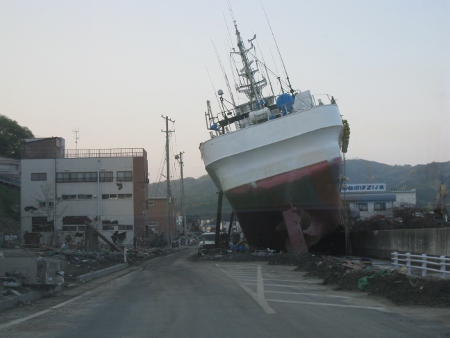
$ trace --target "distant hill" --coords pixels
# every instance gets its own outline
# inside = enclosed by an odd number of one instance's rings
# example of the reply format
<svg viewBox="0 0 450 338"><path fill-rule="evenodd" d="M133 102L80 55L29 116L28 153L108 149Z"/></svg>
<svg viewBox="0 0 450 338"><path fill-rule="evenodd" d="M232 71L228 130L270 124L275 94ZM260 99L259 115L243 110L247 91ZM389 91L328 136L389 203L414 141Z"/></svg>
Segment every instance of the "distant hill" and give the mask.
<svg viewBox="0 0 450 338"><path fill-rule="evenodd" d="M216 218L218 197L217 190L213 182L207 174L196 179L189 177L184 179L185 203L185 207L187 215L196 215L200 216L202 220ZM149 184L149 193L150 197L166 197L167 183L165 180L161 182ZM172 196L174 197L177 204L177 210L180 210L181 182L180 180L173 180L171 183ZM231 207L225 198L223 198L222 211L222 220L228 221L232 210Z"/></svg>
<svg viewBox="0 0 450 338"><path fill-rule="evenodd" d="M401 190L416 189L417 203L417 207L433 207L436 195L441 183L445 183L448 188L450 185L450 162L437 163L433 162L429 164L412 166L407 164L402 166L396 165L392 166L371 161L361 160L346 160L346 175L349 179L348 183L386 183L388 190Z"/></svg>
<svg viewBox="0 0 450 338"><path fill-rule="evenodd" d="M433 207L436 194L441 182L450 188L450 162L438 163L434 162L429 164L412 166L410 165L394 166L366 160L357 159L353 160L346 160L346 175L349 179L348 183L356 184L359 183L386 183L388 190L401 190L416 189L417 193L417 203L418 207ZM185 201L186 210L188 215L198 215L203 219L210 219L216 217L217 201L217 190L214 184L207 174L196 179L188 177L184 179ZM153 197L162 197L166 196L166 181L162 182L149 184L149 194ZM181 185L180 180L173 180L171 186L172 194L176 200L179 210L179 205L181 193ZM223 199L222 220L228 221L232 210L225 198Z"/></svg>

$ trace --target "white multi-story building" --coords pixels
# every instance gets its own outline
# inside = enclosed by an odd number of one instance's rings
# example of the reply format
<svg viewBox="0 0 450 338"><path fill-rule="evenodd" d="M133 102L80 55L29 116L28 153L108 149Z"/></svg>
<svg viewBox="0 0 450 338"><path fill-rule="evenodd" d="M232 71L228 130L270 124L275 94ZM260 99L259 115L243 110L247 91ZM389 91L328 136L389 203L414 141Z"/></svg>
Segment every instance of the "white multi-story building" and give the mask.
<svg viewBox="0 0 450 338"><path fill-rule="evenodd" d="M124 239L122 243L129 245L133 244L135 238L142 237L148 224L148 166L146 150L139 148L133 148L82 150L65 150L64 139L55 137L43 139L30 139L26 141L21 163L22 170L21 197L21 233L42 233L41 243L81 242L87 221L93 225L107 237L121 234L120 240Z"/></svg>

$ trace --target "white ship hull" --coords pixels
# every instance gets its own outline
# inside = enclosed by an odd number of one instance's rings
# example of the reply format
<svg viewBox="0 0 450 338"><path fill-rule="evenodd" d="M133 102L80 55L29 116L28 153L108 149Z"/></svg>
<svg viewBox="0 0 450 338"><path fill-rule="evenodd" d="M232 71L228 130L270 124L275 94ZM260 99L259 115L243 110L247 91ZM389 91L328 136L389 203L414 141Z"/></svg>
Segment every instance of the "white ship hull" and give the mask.
<svg viewBox="0 0 450 338"><path fill-rule="evenodd" d="M341 164L340 139L343 128L341 117L337 105L323 105L230 133L215 137L201 144L200 148L206 169L213 180L218 190L223 192L235 212L248 241L256 247L269 247L277 249L285 249L286 234L278 231L283 219L282 212L294 208L299 212L303 211L309 214L310 224L303 224L306 243L309 248L323 237L337 229L340 219L339 177Z"/></svg>
<svg viewBox="0 0 450 338"><path fill-rule="evenodd" d="M324 105L315 107L309 110L291 114L265 123L253 126L213 138L201 144L200 149L206 170L212 178L218 189L225 192L231 189L247 184L253 184L257 181L325 161L330 161L340 157L339 138L342 131L342 120L337 105Z"/></svg>

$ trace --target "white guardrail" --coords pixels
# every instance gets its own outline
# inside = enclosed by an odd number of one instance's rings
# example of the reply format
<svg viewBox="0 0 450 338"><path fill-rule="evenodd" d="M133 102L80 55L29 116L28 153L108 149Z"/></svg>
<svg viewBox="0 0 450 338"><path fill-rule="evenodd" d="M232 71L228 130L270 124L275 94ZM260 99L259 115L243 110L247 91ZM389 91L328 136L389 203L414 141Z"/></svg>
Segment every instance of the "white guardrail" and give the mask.
<svg viewBox="0 0 450 338"><path fill-rule="evenodd" d="M414 255L410 253L401 254L397 252L394 252L391 254L392 258L392 264L395 268L399 268L401 266L406 266L408 274L411 274L411 269L417 269L421 270L422 277L427 276L427 272L436 272L440 273L440 278L446 278L446 274L450 274L450 258L446 258L445 256L430 256L425 254L419 255Z"/></svg>

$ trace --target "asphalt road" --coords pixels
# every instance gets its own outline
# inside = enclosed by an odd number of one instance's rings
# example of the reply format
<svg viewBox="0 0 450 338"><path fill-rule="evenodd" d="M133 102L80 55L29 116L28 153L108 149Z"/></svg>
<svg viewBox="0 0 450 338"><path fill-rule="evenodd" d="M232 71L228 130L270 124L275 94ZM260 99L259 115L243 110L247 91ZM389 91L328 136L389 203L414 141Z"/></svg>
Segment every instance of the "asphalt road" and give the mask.
<svg viewBox="0 0 450 338"><path fill-rule="evenodd" d="M0 324L0 337L62 337L66 338L115 337L341 337L450 337L450 323L442 323L405 316L395 311L385 302L375 301L354 293L336 292L327 287L318 285L318 280L303 278L301 272L293 271L293 267L269 266L264 263L240 263L192 262L185 259L196 251L185 250L153 260L138 270L107 282L78 296L28 316Z"/></svg>

